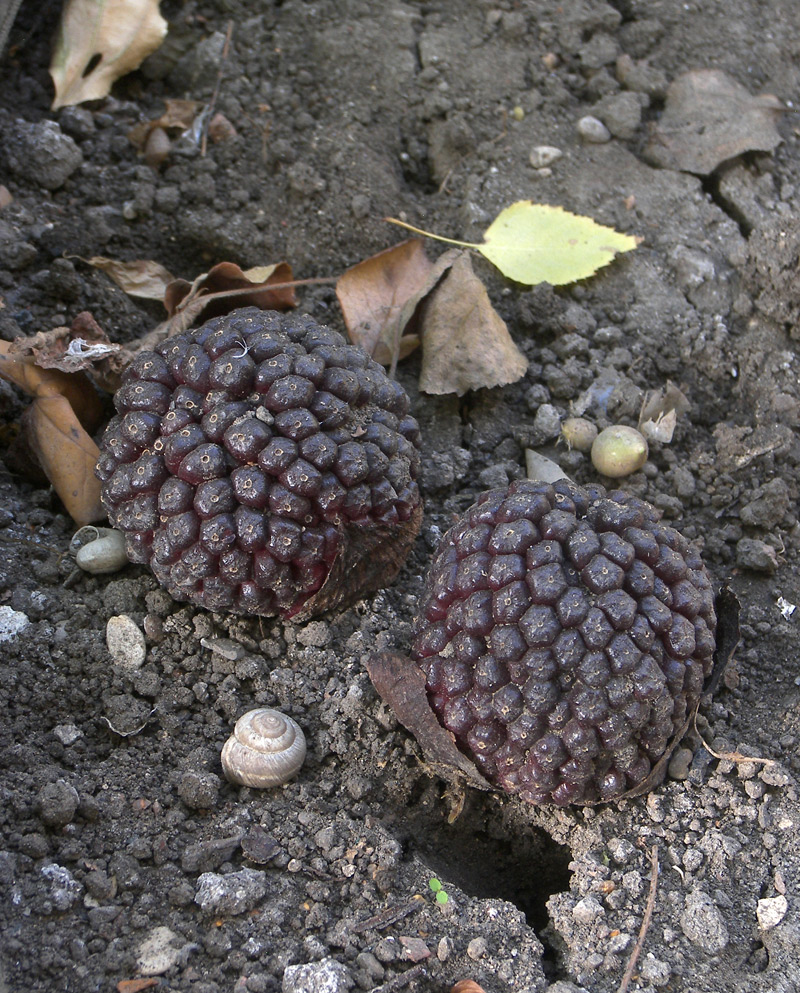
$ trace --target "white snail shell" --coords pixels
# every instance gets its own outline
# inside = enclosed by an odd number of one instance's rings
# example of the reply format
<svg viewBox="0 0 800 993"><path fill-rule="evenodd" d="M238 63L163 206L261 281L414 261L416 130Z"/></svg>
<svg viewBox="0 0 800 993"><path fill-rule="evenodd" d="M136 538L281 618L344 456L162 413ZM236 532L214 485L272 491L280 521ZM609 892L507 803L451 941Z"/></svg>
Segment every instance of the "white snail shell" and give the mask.
<svg viewBox="0 0 800 993"><path fill-rule="evenodd" d="M302 730L294 720L278 711L268 708L259 708L246 713L236 721L233 733L223 747L221 755L222 768L226 778L234 784L258 788L267 788L284 784L296 774L302 766L306 753L306 741Z"/></svg>
<svg viewBox="0 0 800 993"><path fill-rule="evenodd" d="M125 547L125 538L120 530L87 526L76 533L72 542L78 541L84 532L88 534L94 533L94 537L78 549L75 558L76 564L83 570L93 574L104 574L116 572L130 562Z"/></svg>

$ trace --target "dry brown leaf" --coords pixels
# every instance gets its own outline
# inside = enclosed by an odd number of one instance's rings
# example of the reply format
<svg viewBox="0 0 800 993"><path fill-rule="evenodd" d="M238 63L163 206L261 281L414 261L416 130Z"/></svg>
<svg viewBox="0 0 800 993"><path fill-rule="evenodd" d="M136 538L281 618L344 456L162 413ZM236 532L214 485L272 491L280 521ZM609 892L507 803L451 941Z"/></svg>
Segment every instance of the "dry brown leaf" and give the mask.
<svg viewBox="0 0 800 993"><path fill-rule="evenodd" d="M138 67L146 57L159 47L167 32L167 21L159 14L159 0L69 0L62 12L60 26L50 69L55 88L52 110L108 96L112 85L117 79Z"/></svg>
<svg viewBox="0 0 800 993"><path fill-rule="evenodd" d="M484 988L474 981L472 980L461 980L452 987L450 993L485 993Z"/></svg>
<svg viewBox="0 0 800 993"><path fill-rule="evenodd" d="M149 138L152 132L157 129L178 131L182 133L191 127L202 104L193 100L168 98L164 100L165 110L158 118L138 123L132 128L128 135L129 139L140 152L144 152Z"/></svg>
<svg viewBox="0 0 800 993"><path fill-rule="evenodd" d="M238 132L232 123L221 112L217 112L211 119L208 126L208 136L212 142L217 143L229 140L237 136Z"/></svg>
<svg viewBox="0 0 800 993"><path fill-rule="evenodd" d="M648 160L660 167L708 175L722 162L748 151L770 151L782 140L776 126L777 117L787 108L773 95L753 96L731 76L719 70L705 69L689 71L676 78L668 88L665 109L654 127L644 154Z"/></svg>
<svg viewBox="0 0 800 993"><path fill-rule="evenodd" d="M143 990L160 985L160 979L153 977L140 978L129 980L122 980L117 983L117 989L118 993L139 993Z"/></svg>
<svg viewBox="0 0 800 993"><path fill-rule="evenodd" d="M45 368L37 364L33 351L33 344L29 348L25 343L36 342L39 336L28 339L18 339L13 343L0 341L0 376L18 387L31 396L44 398L62 396L67 400L80 421L89 432L95 431L103 421L102 405L96 391L82 372L66 372L56 368Z"/></svg>
<svg viewBox="0 0 800 993"><path fill-rule="evenodd" d="M400 243L353 266L344 272L337 282L336 291L350 339L377 361L387 365L392 365L418 347L417 335L403 335L419 301L431 288L429 278L434 267L425 253L423 239L413 238Z"/></svg>
<svg viewBox="0 0 800 993"><path fill-rule="evenodd" d="M474 787L489 790L495 789L481 774L476 765L457 748L453 735L440 724L429 703L425 686L425 674L413 660L398 653L385 651L371 654L366 663L368 674L379 696L392 710L398 721L410 731L420 744L426 760L436 774L448 781L463 784L464 780Z"/></svg>
<svg viewBox="0 0 800 993"><path fill-rule="evenodd" d="M173 280L166 288L164 302L170 318L168 335L190 327L202 315L204 320L223 315L239 307L256 306L262 309L287 310L297 305L294 287L272 288L293 281L291 266L285 262L244 270L234 263L222 262L195 279L193 283L180 279Z"/></svg>
<svg viewBox="0 0 800 993"><path fill-rule="evenodd" d="M100 256L96 256L82 261L104 272L129 295L147 299L164 300L167 288L176 278L164 267L154 260L135 260L127 262Z"/></svg>
<svg viewBox="0 0 800 993"><path fill-rule="evenodd" d="M94 473L100 450L82 426L66 396L38 396L22 416L23 427L31 450L69 513L79 526L104 518L105 514L100 497L100 483Z"/></svg>
<svg viewBox="0 0 800 993"><path fill-rule="evenodd" d="M492 306L484 285L474 274L469 253L457 251L445 276L423 303L420 320L423 354L419 388L425 392L434 394L455 393L461 396L469 390L506 385L524 376L528 366L527 360L511 339L505 323Z"/></svg>

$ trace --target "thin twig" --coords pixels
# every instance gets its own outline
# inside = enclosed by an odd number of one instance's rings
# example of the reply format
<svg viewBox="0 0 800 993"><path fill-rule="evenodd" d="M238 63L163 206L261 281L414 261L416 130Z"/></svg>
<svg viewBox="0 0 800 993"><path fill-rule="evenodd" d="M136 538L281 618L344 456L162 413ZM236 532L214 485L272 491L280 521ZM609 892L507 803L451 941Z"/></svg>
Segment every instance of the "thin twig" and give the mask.
<svg viewBox="0 0 800 993"><path fill-rule="evenodd" d="M626 993L641 952L652 917L655 904L659 869L658 856L658 847L654 844L651 850L651 868L650 888L643 918L638 937L619 987L618 993Z"/></svg>
<svg viewBox="0 0 800 993"><path fill-rule="evenodd" d="M208 129L220 91L225 65L229 52L234 22L232 20L228 22L225 42L221 57L216 84L209 103L205 121L203 127L201 141L201 157L206 156L208 136Z"/></svg>
<svg viewBox="0 0 800 993"><path fill-rule="evenodd" d="M712 756L720 760L726 760L738 764L748 762L752 762L756 764L762 765L768 768L776 764L776 760L752 756L746 756L738 751L718 753L709 745L698 731L696 721L696 713L695 720L694 729L699 738L702 745Z"/></svg>
<svg viewBox="0 0 800 993"><path fill-rule="evenodd" d="M416 979L427 975L425 967L421 962L402 973L396 975L384 983L373 990L373 993L392 993L406 986Z"/></svg>

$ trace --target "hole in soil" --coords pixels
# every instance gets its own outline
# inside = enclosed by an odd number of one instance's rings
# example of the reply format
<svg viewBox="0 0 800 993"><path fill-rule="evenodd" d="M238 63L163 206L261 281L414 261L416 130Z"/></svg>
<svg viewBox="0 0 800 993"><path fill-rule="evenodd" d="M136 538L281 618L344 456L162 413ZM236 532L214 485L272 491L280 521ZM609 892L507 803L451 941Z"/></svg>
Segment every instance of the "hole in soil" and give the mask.
<svg viewBox="0 0 800 993"><path fill-rule="evenodd" d="M415 809L398 812L399 835L408 855L416 855L445 886L451 882L469 895L479 899L498 898L512 903L524 913L528 924L542 940L542 932L549 922L546 902L552 894L569 889L571 853L568 848L557 843L543 830L531 825L521 832L517 824L512 832L503 821L502 810L494 799L471 791L468 795L462 813L452 825L447 823L440 804L423 803Z"/></svg>

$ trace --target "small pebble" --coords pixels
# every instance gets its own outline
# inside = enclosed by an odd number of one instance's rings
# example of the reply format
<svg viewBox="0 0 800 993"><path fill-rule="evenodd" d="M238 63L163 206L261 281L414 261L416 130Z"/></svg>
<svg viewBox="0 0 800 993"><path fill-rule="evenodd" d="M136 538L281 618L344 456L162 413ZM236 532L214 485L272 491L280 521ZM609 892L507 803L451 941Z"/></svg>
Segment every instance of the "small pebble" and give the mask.
<svg viewBox="0 0 800 993"><path fill-rule="evenodd" d="M587 143L594 143L598 144L610 142L611 134L607 127L597 118L592 116L584 116L578 121L576 126L580 138Z"/></svg>
<svg viewBox="0 0 800 993"><path fill-rule="evenodd" d="M83 736L83 732L74 724L64 724L53 727L53 734L66 748L73 744Z"/></svg>
<svg viewBox="0 0 800 993"><path fill-rule="evenodd" d="M687 779L689 774L689 770L694 754L692 750L687 748L678 748L670 759L668 768L669 776L673 779L681 781Z"/></svg>
<svg viewBox="0 0 800 993"><path fill-rule="evenodd" d="M684 909L680 917L680 925L686 936L690 941L710 954L718 954L729 944L729 933L721 912L712 898L701 889L695 889L686 896Z"/></svg>
<svg viewBox="0 0 800 993"><path fill-rule="evenodd" d="M595 921L599 917L605 915L605 910L596 898L588 896L577 902L572 911L573 918L577 923L584 924L589 924Z"/></svg>
<svg viewBox="0 0 800 993"><path fill-rule="evenodd" d="M198 887L194 899L204 913L235 916L251 910L261 902L267 892L266 873L246 868L241 870L223 875L208 872L200 875L198 879Z"/></svg>
<svg viewBox="0 0 800 993"><path fill-rule="evenodd" d="M562 150L554 146L544 145L533 147L530 153L529 160L531 165L536 169L540 169L545 168L551 165L563 156Z"/></svg>
<svg viewBox="0 0 800 993"><path fill-rule="evenodd" d="M643 980L657 987L666 985L670 981L671 970L668 964L656 958L652 953L648 953L644 958L641 964L640 973Z"/></svg>
<svg viewBox="0 0 800 993"><path fill-rule="evenodd" d="M77 790L71 785L61 780L47 784L38 792L37 803L40 818L48 827L62 827L71 822L79 806L79 796Z"/></svg>
<svg viewBox="0 0 800 993"><path fill-rule="evenodd" d="M758 539L748 538L739 539L736 548L736 566L741 569L747 569L772 575L777 571L778 565L777 553L773 547Z"/></svg>
<svg viewBox="0 0 800 993"><path fill-rule="evenodd" d="M129 615L116 615L108 619L106 630L106 641L113 663L121 669L127 671L135 671L143 665L146 657L146 646L144 633Z"/></svg>
<svg viewBox="0 0 800 993"><path fill-rule="evenodd" d="M343 964L331 958L327 958L317 962L287 966L283 974L282 993L348 993L353 981L348 970Z"/></svg>
<svg viewBox="0 0 800 993"><path fill-rule="evenodd" d="M486 955L488 949L488 945L486 939L482 937L473 938L468 944L467 949L467 956L474 961L477 961Z"/></svg>
<svg viewBox="0 0 800 993"><path fill-rule="evenodd" d="M776 897L760 899L757 904L757 917L759 926L762 931L770 929L774 927L782 921L788 910L788 903L785 895L780 895Z"/></svg>
<svg viewBox="0 0 800 993"><path fill-rule="evenodd" d="M49 883L49 896L56 910L62 912L66 911L72 907L80 897L83 891L83 887L66 868L56 864L51 863L41 867L41 874Z"/></svg>
<svg viewBox="0 0 800 993"><path fill-rule="evenodd" d="M181 947L175 947L175 942L179 940L179 936L169 928L165 926L159 926L152 929L138 947L136 964L139 972L146 976L162 975L178 964L181 957Z"/></svg>
<svg viewBox="0 0 800 993"><path fill-rule="evenodd" d="M30 621L26 614L20 611L13 610L10 606L0 606L0 643L12 640L29 626Z"/></svg>

